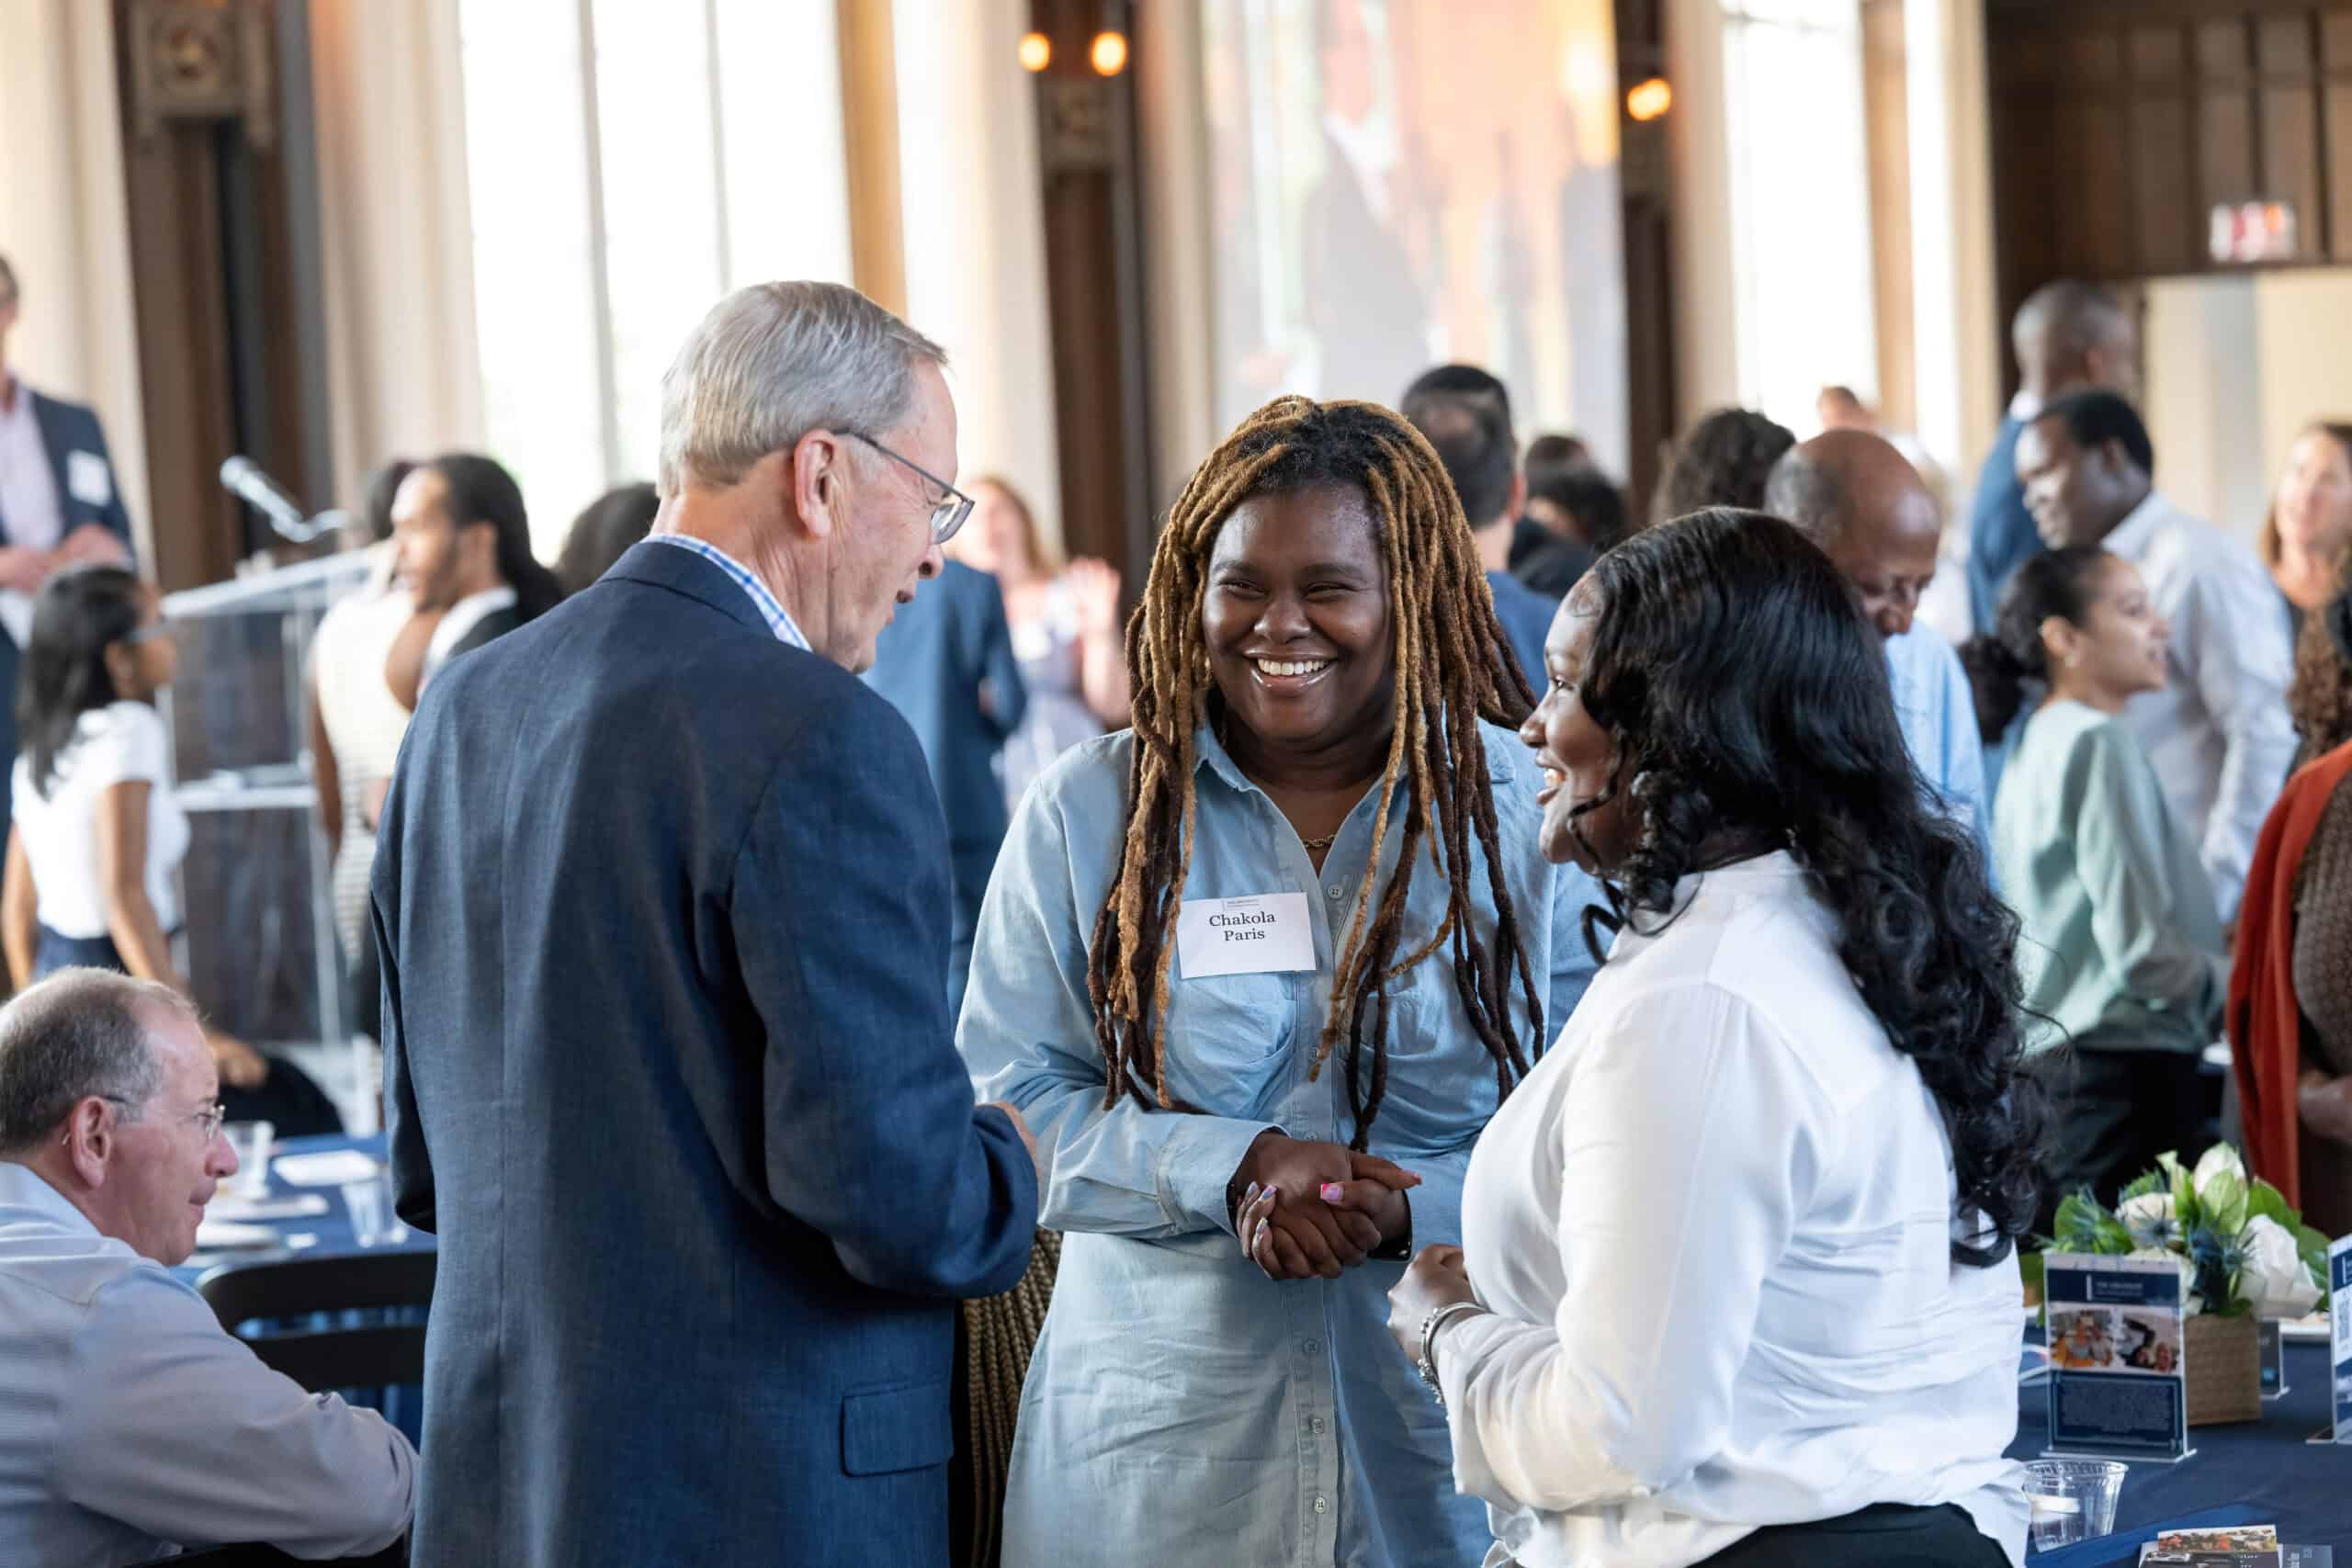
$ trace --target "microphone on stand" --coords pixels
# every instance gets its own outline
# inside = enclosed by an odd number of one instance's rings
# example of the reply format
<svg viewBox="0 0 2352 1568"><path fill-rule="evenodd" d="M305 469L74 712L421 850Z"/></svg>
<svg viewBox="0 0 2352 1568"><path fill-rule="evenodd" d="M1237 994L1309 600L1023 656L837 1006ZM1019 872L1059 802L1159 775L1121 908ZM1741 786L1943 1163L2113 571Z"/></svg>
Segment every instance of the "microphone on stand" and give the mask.
<svg viewBox="0 0 2352 1568"><path fill-rule="evenodd" d="M310 521L301 508L255 464L243 456L232 456L223 462L218 475L224 488L259 512L280 536L298 543L307 543L316 537L322 528Z"/></svg>

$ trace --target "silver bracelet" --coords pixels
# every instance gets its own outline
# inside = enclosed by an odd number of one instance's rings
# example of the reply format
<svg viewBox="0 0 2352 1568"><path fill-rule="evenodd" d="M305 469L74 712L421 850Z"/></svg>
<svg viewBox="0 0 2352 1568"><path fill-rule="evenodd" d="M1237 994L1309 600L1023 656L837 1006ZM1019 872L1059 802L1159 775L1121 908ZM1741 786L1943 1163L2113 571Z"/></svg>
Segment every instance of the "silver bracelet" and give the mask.
<svg viewBox="0 0 2352 1568"><path fill-rule="evenodd" d="M1420 1349L1417 1368L1418 1374L1441 1406L1445 1404L1433 1359L1433 1342L1435 1332L1453 1316L1484 1311L1477 1303L1457 1302L1434 1308L1425 1316L1419 1337Z"/></svg>

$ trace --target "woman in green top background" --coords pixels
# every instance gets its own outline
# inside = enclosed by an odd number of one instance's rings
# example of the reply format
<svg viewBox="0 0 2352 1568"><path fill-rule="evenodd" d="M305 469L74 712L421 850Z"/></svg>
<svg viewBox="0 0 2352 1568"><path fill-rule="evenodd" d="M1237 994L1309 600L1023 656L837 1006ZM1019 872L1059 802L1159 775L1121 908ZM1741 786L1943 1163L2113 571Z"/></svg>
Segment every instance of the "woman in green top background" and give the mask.
<svg viewBox="0 0 2352 1568"><path fill-rule="evenodd" d="M2226 976L2223 935L2196 842L2172 812L2149 759L2120 716L2132 697L2165 686L2167 630L2132 565L2097 547L2070 547L2034 558L2011 577L1991 634L1962 649L1984 736L1996 739L2031 694L2039 702L2008 758L1994 807L1993 846L1999 883L2024 924L2018 954L2030 1013L2028 1069L2042 1081L2053 1105L2041 1230L2048 1235L2057 1201L2086 1186L2106 1202L2165 1151L2199 1146L2209 1111L2198 1060L2221 1026Z"/></svg>

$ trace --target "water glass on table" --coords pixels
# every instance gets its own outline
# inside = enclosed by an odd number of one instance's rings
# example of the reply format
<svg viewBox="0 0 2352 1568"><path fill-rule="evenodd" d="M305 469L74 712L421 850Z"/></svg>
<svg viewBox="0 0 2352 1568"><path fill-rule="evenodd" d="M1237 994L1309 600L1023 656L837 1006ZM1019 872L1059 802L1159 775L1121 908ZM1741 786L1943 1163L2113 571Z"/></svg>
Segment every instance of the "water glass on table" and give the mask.
<svg viewBox="0 0 2352 1568"><path fill-rule="evenodd" d="M225 1122L221 1129L239 1167L230 1189L236 1196L257 1199L266 1194L268 1184L268 1167L274 1145L274 1123L266 1120Z"/></svg>
<svg viewBox="0 0 2352 1568"><path fill-rule="evenodd" d="M393 1210L390 1173L381 1172L368 1179L343 1185L341 1190L357 1245L366 1247L405 1239L408 1227L399 1220Z"/></svg>
<svg viewBox="0 0 2352 1568"><path fill-rule="evenodd" d="M2035 1551L2045 1551L2110 1534L2127 1465L2113 1461L2041 1460L2028 1462L2025 1488L2030 1508L2030 1544Z"/></svg>

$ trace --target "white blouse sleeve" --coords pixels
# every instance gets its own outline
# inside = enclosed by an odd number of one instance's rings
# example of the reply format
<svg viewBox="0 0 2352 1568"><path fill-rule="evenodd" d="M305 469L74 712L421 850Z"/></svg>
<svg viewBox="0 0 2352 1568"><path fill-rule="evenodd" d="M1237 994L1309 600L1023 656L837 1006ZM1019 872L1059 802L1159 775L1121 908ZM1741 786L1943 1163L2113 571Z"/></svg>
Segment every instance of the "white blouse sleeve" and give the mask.
<svg viewBox="0 0 2352 1568"><path fill-rule="evenodd" d="M1682 1479L1722 1450L1731 1426L1733 1382L1748 1352L1763 1288L1811 1202L1832 1120L1825 1100L1796 1053L1747 1000L1702 982L1647 995L1582 1041L1557 1117L1565 1201L1555 1222L1566 1287L1552 1325L1530 1324L1484 1313L1455 1320L1440 1336L1436 1358L1451 1418L1458 1489L1503 1506L1558 1511L1654 1493Z"/></svg>
<svg viewBox="0 0 2352 1568"><path fill-rule="evenodd" d="M161 785L168 783L169 733L159 713L144 703L117 702L90 718L68 756L76 782L94 793L119 783L139 781Z"/></svg>

